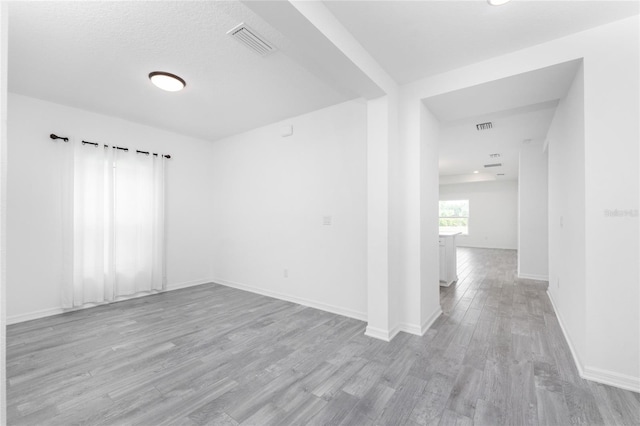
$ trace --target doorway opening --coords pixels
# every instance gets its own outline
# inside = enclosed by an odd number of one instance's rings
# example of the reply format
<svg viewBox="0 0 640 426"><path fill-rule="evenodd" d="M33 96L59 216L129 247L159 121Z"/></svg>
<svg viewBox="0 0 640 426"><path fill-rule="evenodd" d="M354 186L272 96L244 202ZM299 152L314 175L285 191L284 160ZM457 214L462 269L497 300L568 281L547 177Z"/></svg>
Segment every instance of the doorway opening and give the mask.
<svg viewBox="0 0 640 426"><path fill-rule="evenodd" d="M513 280L518 278L548 280L548 272L547 135L554 119L559 101L566 96L582 65L582 60L575 60L423 99L423 111L431 120L423 120L423 143L437 144L438 172L438 203L429 203L433 209L438 208L440 301L444 315L452 315L456 308L471 304L475 294L486 286L496 268L505 267L502 279Z"/></svg>

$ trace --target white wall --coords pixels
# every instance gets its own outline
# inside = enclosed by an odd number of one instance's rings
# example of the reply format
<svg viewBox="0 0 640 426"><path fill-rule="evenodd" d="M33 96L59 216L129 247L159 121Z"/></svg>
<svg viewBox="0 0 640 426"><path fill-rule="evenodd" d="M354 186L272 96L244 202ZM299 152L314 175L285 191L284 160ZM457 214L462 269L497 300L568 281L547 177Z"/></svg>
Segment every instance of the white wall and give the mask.
<svg viewBox="0 0 640 426"><path fill-rule="evenodd" d="M214 142L210 165L213 174L209 189L214 196L211 219L213 247L212 263L215 281L240 288L285 299L366 320L367 298L366 282L367 276L367 104L361 101L351 101ZM279 135L282 125L293 125L293 135L284 138ZM333 225L323 225L323 216L332 216ZM286 268L289 277L283 276Z"/></svg>
<svg viewBox="0 0 640 426"><path fill-rule="evenodd" d="M579 359L582 366L586 356L586 308L587 286L585 280L585 173L584 90L584 78L583 67L580 67L566 98L560 101L547 136L549 154L548 175L549 261L549 291L575 356Z"/></svg>
<svg viewBox="0 0 640 426"><path fill-rule="evenodd" d="M583 58L585 89L585 209L582 213L585 223L586 266L583 271L588 290L587 310L590 330L580 368L582 377L640 391L640 276L637 259L640 255L638 236L638 217L608 218L603 214L606 209L638 209L639 180L638 175L638 95L639 17L636 16L531 47L411 83L400 88L402 111L419 111L422 99L569 61ZM412 153L421 145L419 113L403 113L400 118L402 153ZM420 246L411 243L413 235L420 232L420 226L413 218L412 206L421 203L418 198L401 205L399 215L406 223L399 237L410 256L420 255ZM414 175L411 182L401 179L390 181L390 191L401 191L408 185L414 185L417 179ZM434 188L410 197L438 200L438 191ZM409 289L420 289L420 282L409 273L404 274L411 279L403 285ZM421 167L420 157L406 156L403 161L413 167ZM407 291L403 295L406 305L415 304L416 292ZM390 271L406 268L404 264L390 264ZM555 226L551 219L548 227ZM559 312L561 317L569 313Z"/></svg>
<svg viewBox="0 0 640 426"><path fill-rule="evenodd" d="M587 351L584 368L586 375L621 384L640 393L640 265L637 261L640 251L640 241L636 237L640 228L640 218L636 216L613 217L605 215L607 210L623 210L638 211L640 204L638 194L640 175L640 165L637 160L640 149L640 25L638 16L612 25L603 26L593 31L593 39L589 41L590 54L584 60L585 98L585 227L587 298Z"/></svg>
<svg viewBox="0 0 640 426"><path fill-rule="evenodd" d="M7 3L3 1L0 5L0 424L6 424L6 322L7 318L6 287L6 194L7 158L6 154L7 140L7 72L8 22Z"/></svg>
<svg viewBox="0 0 640 426"><path fill-rule="evenodd" d="M521 145L519 160L518 197L518 277L542 280L548 280L548 164L547 151L543 149L543 141L532 141L531 143Z"/></svg>
<svg viewBox="0 0 640 426"><path fill-rule="evenodd" d="M210 198L207 188L210 177L209 159L210 143L114 118L10 93L8 97L8 152L7 205L7 281L8 319L12 322L58 313L61 308L62 245L61 224L61 169L59 141L53 142L48 135L53 133L79 140L95 141L137 149L159 151L172 155L167 172L167 234L167 270L168 288L172 288L206 282L210 279Z"/></svg>
<svg viewBox="0 0 640 426"><path fill-rule="evenodd" d="M518 183L514 180L503 181L477 182L458 184L439 185L440 200L448 200L469 199L469 234L457 236L458 246L506 249L517 249L518 191Z"/></svg>

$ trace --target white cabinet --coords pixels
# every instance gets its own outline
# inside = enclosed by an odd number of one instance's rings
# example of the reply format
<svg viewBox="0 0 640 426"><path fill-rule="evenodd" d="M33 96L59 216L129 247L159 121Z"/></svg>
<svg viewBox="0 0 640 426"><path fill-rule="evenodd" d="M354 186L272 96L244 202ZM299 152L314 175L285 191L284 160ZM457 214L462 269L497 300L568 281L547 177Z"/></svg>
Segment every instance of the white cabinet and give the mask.
<svg viewBox="0 0 640 426"><path fill-rule="evenodd" d="M457 281L457 268L456 245L456 235L461 233L448 233L439 235L439 254L440 260L439 264L440 276L440 285L448 287L453 283Z"/></svg>

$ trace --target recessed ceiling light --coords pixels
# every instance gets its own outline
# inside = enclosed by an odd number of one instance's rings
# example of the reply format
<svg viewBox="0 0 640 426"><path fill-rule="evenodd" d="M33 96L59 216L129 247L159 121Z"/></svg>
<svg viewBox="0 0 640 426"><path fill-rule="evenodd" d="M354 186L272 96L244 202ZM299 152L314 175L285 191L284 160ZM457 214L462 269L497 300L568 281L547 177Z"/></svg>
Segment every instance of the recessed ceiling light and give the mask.
<svg viewBox="0 0 640 426"><path fill-rule="evenodd" d="M507 3L511 0L487 0L490 5L495 6L499 6Z"/></svg>
<svg viewBox="0 0 640 426"><path fill-rule="evenodd" d="M167 72L156 71L149 74L149 78L154 85L163 90L173 92L182 90L186 85L184 80L178 76Z"/></svg>
<svg viewBox="0 0 640 426"><path fill-rule="evenodd" d="M473 171L474 174L478 174L480 172L476 170L477 171Z"/></svg>

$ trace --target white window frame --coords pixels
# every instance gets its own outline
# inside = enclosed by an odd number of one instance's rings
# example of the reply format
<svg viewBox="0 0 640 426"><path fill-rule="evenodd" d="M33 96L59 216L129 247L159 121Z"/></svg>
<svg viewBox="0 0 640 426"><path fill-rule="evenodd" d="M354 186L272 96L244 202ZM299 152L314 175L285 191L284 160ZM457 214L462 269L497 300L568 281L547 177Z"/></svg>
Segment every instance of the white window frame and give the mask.
<svg viewBox="0 0 640 426"><path fill-rule="evenodd" d="M439 230L442 234L442 232L454 232L457 230L449 229L444 229L440 224L440 219L466 219L466 230L458 230L463 235L469 235L469 230L470 208L470 203L469 199L447 199L445 200L439 200ZM457 215L459 216L441 216L441 202L466 202L467 210L467 215L465 216Z"/></svg>

